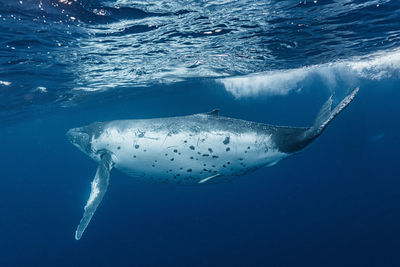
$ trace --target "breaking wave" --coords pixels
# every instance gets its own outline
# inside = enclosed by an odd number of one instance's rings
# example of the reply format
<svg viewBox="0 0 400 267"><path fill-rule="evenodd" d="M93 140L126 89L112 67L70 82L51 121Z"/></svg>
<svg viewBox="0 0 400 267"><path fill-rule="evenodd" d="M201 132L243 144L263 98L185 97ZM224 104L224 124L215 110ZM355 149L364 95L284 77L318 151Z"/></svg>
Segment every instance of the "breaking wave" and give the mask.
<svg viewBox="0 0 400 267"><path fill-rule="evenodd" d="M284 95L292 91L301 89L303 85L316 80L321 81L324 85L330 89L334 89L339 82L348 86L355 86L362 80L379 80L391 78L397 79L400 78L400 50L396 50L389 52L383 52L375 53L371 55L350 60L331 63L291 69L285 70L276 70L254 74L244 76L223 78L217 81L224 85L225 89L237 98L264 95Z"/></svg>

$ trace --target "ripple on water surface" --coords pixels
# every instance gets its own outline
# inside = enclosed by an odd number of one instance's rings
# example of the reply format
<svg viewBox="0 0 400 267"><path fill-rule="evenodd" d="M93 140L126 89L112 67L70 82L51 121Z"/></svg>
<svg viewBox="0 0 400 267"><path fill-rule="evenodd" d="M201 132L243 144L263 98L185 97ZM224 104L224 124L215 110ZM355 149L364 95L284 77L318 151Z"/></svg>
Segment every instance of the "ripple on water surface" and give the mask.
<svg viewBox="0 0 400 267"><path fill-rule="evenodd" d="M333 62L348 61L358 57L374 54L378 51L392 51L397 49L400 37L400 1L304 1L300 2L286 1L191 1L187 0L161 1L134 1L34 0L8 1L0 0L0 67L0 92L7 101L0 100L1 112L44 104L77 103L75 99L98 92L107 91L113 88L133 90L160 83L171 83L191 78L220 78L259 73L278 73L276 77L286 77L291 70L303 70L304 66L326 66ZM246 89L236 86L232 91L236 96L245 94L252 89L245 84Z"/></svg>

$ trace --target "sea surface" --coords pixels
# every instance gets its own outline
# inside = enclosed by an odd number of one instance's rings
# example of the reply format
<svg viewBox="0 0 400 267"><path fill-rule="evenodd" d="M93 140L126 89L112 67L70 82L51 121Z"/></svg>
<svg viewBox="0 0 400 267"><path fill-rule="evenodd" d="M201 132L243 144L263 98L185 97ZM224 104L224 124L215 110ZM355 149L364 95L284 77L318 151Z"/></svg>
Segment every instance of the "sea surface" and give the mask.
<svg viewBox="0 0 400 267"><path fill-rule="evenodd" d="M361 1L357 0L275 1L237 0L0 0L0 266L367 266L400 266L400 0ZM271 124L293 126L310 126L324 102L332 95L335 105L357 86L361 89L354 100L310 147L270 168L264 168L229 183L204 186L185 186L145 183L112 170L108 191L81 240L74 240L74 232L83 212L97 164L70 144L65 135L68 129L99 121L180 116L220 109L220 115Z"/></svg>

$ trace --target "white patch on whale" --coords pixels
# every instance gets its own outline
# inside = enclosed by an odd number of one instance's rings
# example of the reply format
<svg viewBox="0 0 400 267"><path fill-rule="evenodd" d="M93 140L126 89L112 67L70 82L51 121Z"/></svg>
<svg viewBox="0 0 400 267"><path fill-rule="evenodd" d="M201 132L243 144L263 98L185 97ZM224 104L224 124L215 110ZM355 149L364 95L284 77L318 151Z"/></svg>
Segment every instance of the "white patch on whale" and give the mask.
<svg viewBox="0 0 400 267"><path fill-rule="evenodd" d="M91 205L96 197L97 197L100 191L99 187L99 183L98 179L94 179L91 184L91 192L89 198L85 207L85 208Z"/></svg>

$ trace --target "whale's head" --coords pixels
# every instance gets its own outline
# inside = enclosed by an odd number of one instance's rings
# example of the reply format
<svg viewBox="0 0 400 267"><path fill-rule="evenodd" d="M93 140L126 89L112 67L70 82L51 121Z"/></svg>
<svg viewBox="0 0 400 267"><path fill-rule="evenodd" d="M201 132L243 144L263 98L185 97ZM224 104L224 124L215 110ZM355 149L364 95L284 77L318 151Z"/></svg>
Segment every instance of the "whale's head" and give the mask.
<svg viewBox="0 0 400 267"><path fill-rule="evenodd" d="M68 139L73 145L77 147L83 152L86 154L90 154L94 151L92 151L91 141L92 137L90 131L85 127L81 127L79 128L73 128L69 130L66 134L66 135Z"/></svg>

